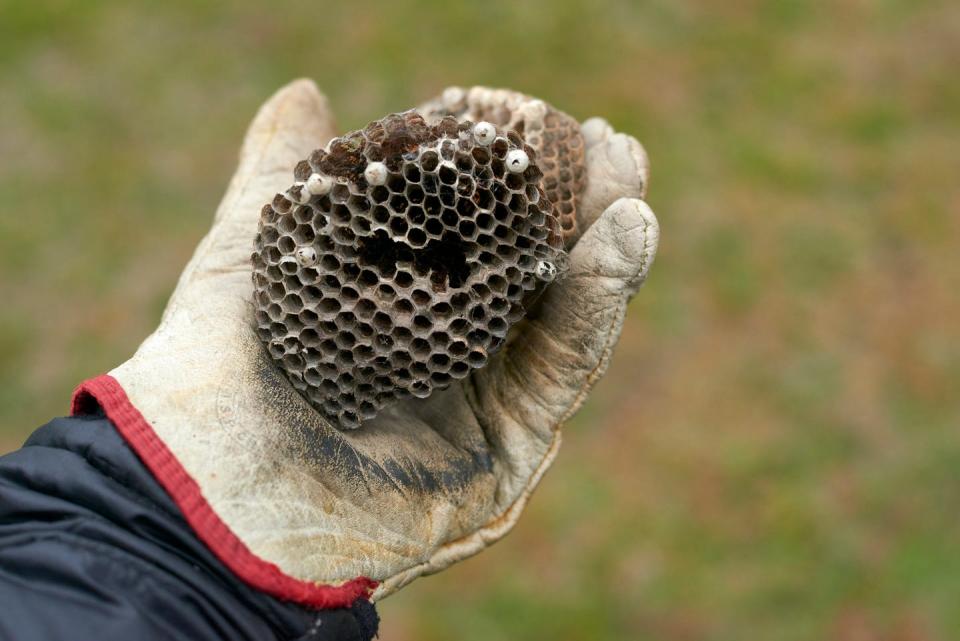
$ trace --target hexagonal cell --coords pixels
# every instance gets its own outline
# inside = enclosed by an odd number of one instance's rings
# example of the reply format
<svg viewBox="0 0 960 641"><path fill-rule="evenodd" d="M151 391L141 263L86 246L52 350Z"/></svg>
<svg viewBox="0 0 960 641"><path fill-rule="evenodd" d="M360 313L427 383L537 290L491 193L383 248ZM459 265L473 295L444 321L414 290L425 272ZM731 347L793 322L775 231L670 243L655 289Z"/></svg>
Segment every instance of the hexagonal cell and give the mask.
<svg viewBox="0 0 960 641"><path fill-rule="evenodd" d="M426 233L421 228L413 228L408 231L406 237L407 244L413 249L421 248L426 245L428 239Z"/></svg>
<svg viewBox="0 0 960 641"><path fill-rule="evenodd" d="M446 208L454 208L456 205L458 197L457 191L455 187L450 185L441 185L438 191L438 197L442 206Z"/></svg>
<svg viewBox="0 0 960 641"><path fill-rule="evenodd" d="M282 364L288 369L294 371L301 371L304 365L304 359L300 356L296 354L287 354L282 357Z"/></svg>
<svg viewBox="0 0 960 641"><path fill-rule="evenodd" d="M389 208L380 206L374 208L371 215L373 222L382 225L387 224L389 221L391 216L391 212Z"/></svg>
<svg viewBox="0 0 960 641"><path fill-rule="evenodd" d="M461 379L467 376L470 371L470 366L465 362L459 361L451 364L449 372L449 375L455 379Z"/></svg>
<svg viewBox="0 0 960 641"><path fill-rule="evenodd" d="M463 336L470 331L471 326L469 321L464 318L454 318L447 327L448 331L455 336Z"/></svg>
<svg viewBox="0 0 960 641"><path fill-rule="evenodd" d="M357 317L363 319L370 319L378 309L377 305L372 300L366 299L359 299L354 305L353 310Z"/></svg>
<svg viewBox="0 0 960 641"><path fill-rule="evenodd" d="M397 317L410 316L416 308L412 302L405 298L400 298L393 306L394 316Z"/></svg>
<svg viewBox="0 0 960 641"><path fill-rule="evenodd" d="M459 174L459 173L455 165L452 162L446 161L439 166L437 173L440 183L447 185L452 185L456 184Z"/></svg>
<svg viewBox="0 0 960 641"><path fill-rule="evenodd" d="M424 231L430 236L436 238L440 237L444 231L443 223L438 218L431 218L424 223Z"/></svg>
<svg viewBox="0 0 960 641"><path fill-rule="evenodd" d="M410 287L413 284L414 280L413 276L406 270L398 269L394 277L394 281L397 286L403 289Z"/></svg>
<svg viewBox="0 0 960 641"><path fill-rule="evenodd" d="M293 209L293 219L299 224L310 222L312 219L312 209L307 206L299 206Z"/></svg>
<svg viewBox="0 0 960 641"><path fill-rule="evenodd" d="M398 214L403 213L407 208L409 204L409 201L405 194L399 193L391 197L389 204L392 211Z"/></svg>
<svg viewBox="0 0 960 641"><path fill-rule="evenodd" d="M425 197L425 193L422 187L418 184L412 184L407 187L406 196L409 202L415 204L422 203Z"/></svg>
<svg viewBox="0 0 960 641"><path fill-rule="evenodd" d="M362 237L371 231L372 225L370 219L362 217L356 216L350 220L350 227L354 234L360 237Z"/></svg>
<svg viewBox="0 0 960 641"><path fill-rule="evenodd" d="M444 373L448 372L452 361L449 355L440 351L433 353L430 357L428 363L432 373L440 372Z"/></svg>
<svg viewBox="0 0 960 641"><path fill-rule="evenodd" d="M404 236L409 228L409 224L405 218L401 216L395 216L390 219L389 228L392 234L396 237Z"/></svg>
<svg viewBox="0 0 960 641"><path fill-rule="evenodd" d="M439 197L435 195L432 195L425 198L423 207L428 217L434 217L439 215L442 211L443 205Z"/></svg>
<svg viewBox="0 0 960 641"><path fill-rule="evenodd" d="M440 158L438 154L435 150L429 150L420 155L420 169L424 172L435 172L440 163ZM276 209L276 204L274 206Z"/></svg>
<svg viewBox="0 0 960 641"><path fill-rule="evenodd" d="M452 139L444 137L440 138L438 147L439 149L441 158L445 161L452 161L457 150L458 146L457 142Z"/></svg>
<svg viewBox="0 0 960 641"><path fill-rule="evenodd" d="M408 181L404 176L397 173L391 173L387 179L386 185L392 194L402 194L405 190Z"/></svg>

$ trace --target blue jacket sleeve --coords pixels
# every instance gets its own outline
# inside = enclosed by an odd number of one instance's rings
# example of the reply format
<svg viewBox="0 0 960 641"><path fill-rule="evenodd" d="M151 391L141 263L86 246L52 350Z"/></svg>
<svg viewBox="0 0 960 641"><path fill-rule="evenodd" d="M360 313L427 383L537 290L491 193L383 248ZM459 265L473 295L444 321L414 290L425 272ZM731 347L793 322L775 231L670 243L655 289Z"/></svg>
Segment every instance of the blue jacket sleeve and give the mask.
<svg viewBox="0 0 960 641"><path fill-rule="evenodd" d="M372 603L360 598L349 608L317 612L272 598L242 583L196 538L177 508L104 416L58 418L36 431L21 449L0 458L0 640L33 641L85 640L108 641L188 639L192 641L221 640L263 640L368 641L377 633L378 619Z"/></svg>

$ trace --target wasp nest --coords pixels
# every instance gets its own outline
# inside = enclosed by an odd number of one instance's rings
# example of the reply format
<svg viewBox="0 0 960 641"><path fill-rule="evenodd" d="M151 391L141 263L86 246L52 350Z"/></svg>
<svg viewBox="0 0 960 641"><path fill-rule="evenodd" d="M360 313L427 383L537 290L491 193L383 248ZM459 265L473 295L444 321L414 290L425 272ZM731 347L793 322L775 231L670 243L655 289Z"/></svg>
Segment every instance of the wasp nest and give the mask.
<svg viewBox="0 0 960 641"><path fill-rule="evenodd" d="M273 358L311 405L342 428L355 428L396 399L427 396L484 365L503 344L510 326L525 315L524 302L530 293L554 278L564 263L563 231L542 183L544 176L534 149L515 131L451 116L433 118L430 122L414 111L391 115L334 140L295 167L295 184L263 208L253 256L257 332Z"/></svg>

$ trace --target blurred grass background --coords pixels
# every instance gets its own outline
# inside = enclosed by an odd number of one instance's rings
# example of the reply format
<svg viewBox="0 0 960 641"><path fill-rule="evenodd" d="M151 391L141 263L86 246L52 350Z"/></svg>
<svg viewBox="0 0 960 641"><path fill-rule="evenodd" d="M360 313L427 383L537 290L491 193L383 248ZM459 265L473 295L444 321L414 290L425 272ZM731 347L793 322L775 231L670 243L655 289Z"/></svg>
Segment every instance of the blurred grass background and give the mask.
<svg viewBox="0 0 960 641"><path fill-rule="evenodd" d="M590 403L566 429L564 449L514 533L482 556L416 583L381 605L384 641L467 639L763 639L916 640L960 638L960 195L960 5L952 1L892 0L685 2L543 1L323 3L30 1L0 0L0 449L14 449L34 427L65 411L74 384L117 365L151 332L181 268L206 228L233 166L243 129L261 101L294 76L313 76L332 100L344 130L417 103L448 84L509 86L541 96L580 118L599 114L643 141L653 162L650 202L664 229L661 253L648 283L632 305L620 349Z"/></svg>

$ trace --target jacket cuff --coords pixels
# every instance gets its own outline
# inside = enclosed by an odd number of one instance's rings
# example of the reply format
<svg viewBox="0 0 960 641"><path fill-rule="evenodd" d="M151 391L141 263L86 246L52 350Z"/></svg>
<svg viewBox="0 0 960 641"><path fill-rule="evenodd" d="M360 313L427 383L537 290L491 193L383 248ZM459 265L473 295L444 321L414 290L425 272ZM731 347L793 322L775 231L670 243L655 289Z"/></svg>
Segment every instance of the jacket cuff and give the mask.
<svg viewBox="0 0 960 641"><path fill-rule="evenodd" d="M250 586L274 597L317 609L349 608L358 598L368 598L378 583L368 577L358 577L339 585L327 585L304 581L285 574L278 566L255 555L218 516L203 496L198 485L131 402L117 380L108 375L101 375L79 385L73 395L71 410L73 416L96 413L99 407L173 500L199 539L240 579Z"/></svg>

